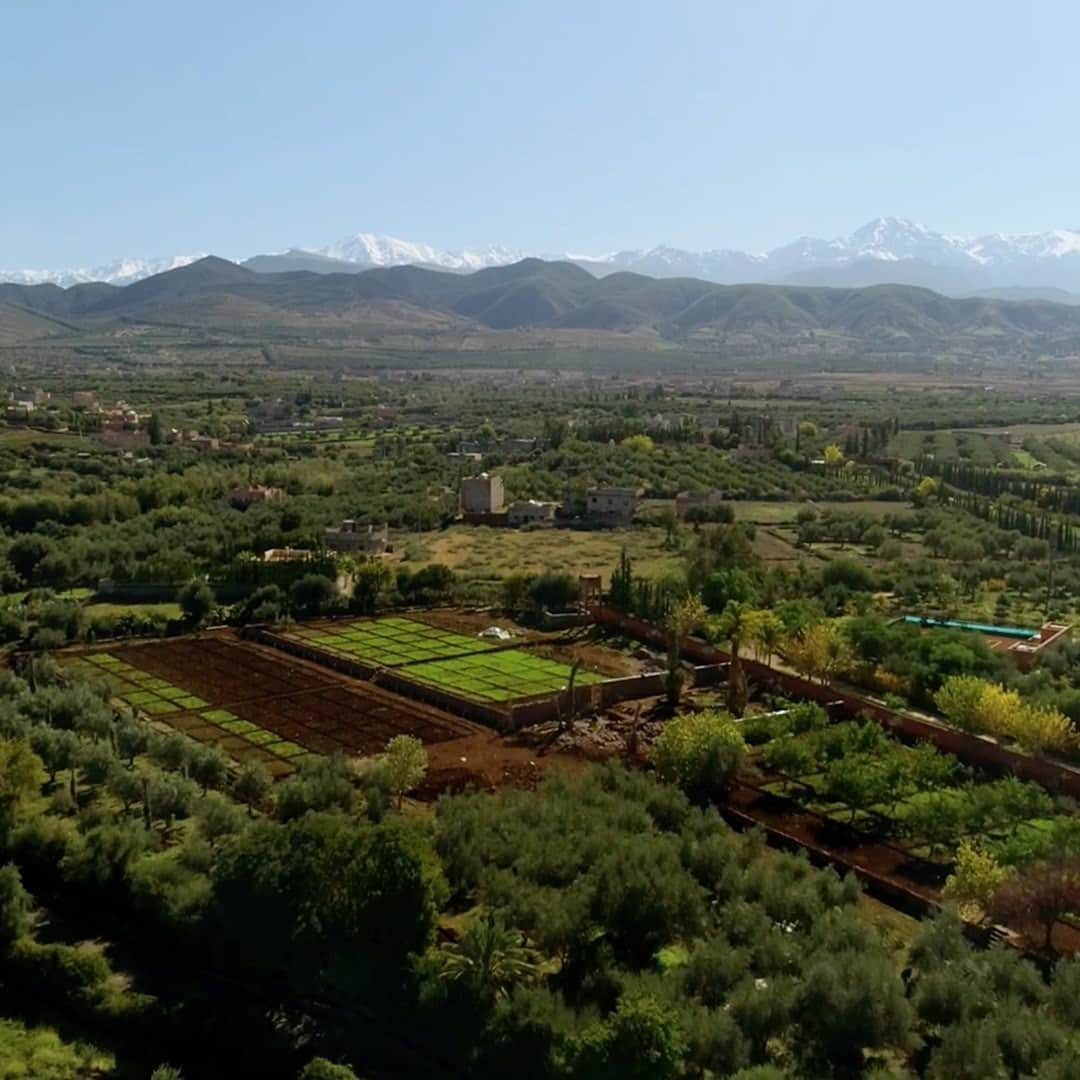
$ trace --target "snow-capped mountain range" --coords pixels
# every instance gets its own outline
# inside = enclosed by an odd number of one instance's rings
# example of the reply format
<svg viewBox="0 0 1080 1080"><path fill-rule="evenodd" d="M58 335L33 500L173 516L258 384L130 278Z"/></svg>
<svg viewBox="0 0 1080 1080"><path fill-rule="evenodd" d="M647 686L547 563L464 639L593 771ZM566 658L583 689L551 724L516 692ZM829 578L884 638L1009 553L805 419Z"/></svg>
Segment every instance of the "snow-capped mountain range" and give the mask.
<svg viewBox="0 0 1080 1080"><path fill-rule="evenodd" d="M599 275L627 270L658 277L689 276L727 284L759 282L857 286L889 282L923 285L944 293L965 294L987 289L1024 289L1049 296L1060 290L1080 293L1080 230L1061 229L1035 234L963 237L939 233L909 220L884 217L867 223L849 236L828 240L806 236L760 254L724 249L696 252L663 246L623 251L598 256L523 252L497 246L453 252L373 233L358 233L319 249L297 249L250 258L245 265L262 272L304 269L319 272L359 272L370 268L413 264L463 272L512 263L530 254L573 261ZM195 261L200 254L156 259L125 259L89 269L0 271L0 280L31 284L53 282L64 286L93 280L124 284Z"/></svg>
<svg viewBox="0 0 1080 1080"><path fill-rule="evenodd" d="M401 265L424 265L465 272L470 272L492 266L505 265L518 261L524 257L523 253L498 246L457 252L440 250L426 244L409 242L390 237L369 233L358 233L312 253L334 259L369 267L381 267Z"/></svg>
<svg viewBox="0 0 1080 1080"><path fill-rule="evenodd" d="M59 270L38 270L0 271L0 282L11 282L28 285L45 284L56 284L64 287L91 282L105 282L116 285L127 285L153 275L185 266L202 258L204 253L150 259L124 258L97 267Z"/></svg>

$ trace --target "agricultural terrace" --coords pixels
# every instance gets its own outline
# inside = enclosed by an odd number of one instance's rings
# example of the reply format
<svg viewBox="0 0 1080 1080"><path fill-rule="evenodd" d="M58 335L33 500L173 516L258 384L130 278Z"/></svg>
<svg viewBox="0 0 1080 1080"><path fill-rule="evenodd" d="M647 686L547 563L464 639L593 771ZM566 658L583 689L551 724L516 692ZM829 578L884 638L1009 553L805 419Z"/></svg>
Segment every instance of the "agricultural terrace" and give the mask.
<svg viewBox="0 0 1080 1080"><path fill-rule="evenodd" d="M373 665L403 669L399 673L416 683L429 686L478 702L504 702L558 692L569 685L571 670L567 664L534 654L528 648L508 648L496 642L469 636L404 617L388 617L312 627L295 627L279 633L281 637ZM592 685L603 681L603 675L580 669L574 679L577 686Z"/></svg>
<svg viewBox="0 0 1080 1080"><path fill-rule="evenodd" d="M392 736L410 733L429 745L469 735L481 730L473 724L368 685L252 644L221 637L208 637L123 647L81 655L66 661L66 667L90 679L104 682L116 698L198 741L218 744L236 760L260 759L274 777L286 775L312 755L337 752L368 755L382 751Z"/></svg>

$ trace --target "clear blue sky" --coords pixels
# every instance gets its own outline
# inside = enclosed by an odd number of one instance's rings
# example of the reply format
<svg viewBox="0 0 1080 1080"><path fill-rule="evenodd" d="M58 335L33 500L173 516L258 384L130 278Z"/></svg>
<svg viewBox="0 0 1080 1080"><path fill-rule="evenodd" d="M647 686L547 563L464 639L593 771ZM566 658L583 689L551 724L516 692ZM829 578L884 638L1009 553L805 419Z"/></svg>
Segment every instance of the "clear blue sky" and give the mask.
<svg viewBox="0 0 1080 1080"><path fill-rule="evenodd" d="M594 252L655 244L762 249L802 234L837 236L880 214L911 217L947 232L1026 231L1080 226L1080 149L1078 127L1080 4L953 0L836 0L489 0L184 0L6 0L0 20L0 267L81 266L117 257L209 251L232 257L292 246L322 246L347 233L370 230L449 247L496 242L529 250Z"/></svg>

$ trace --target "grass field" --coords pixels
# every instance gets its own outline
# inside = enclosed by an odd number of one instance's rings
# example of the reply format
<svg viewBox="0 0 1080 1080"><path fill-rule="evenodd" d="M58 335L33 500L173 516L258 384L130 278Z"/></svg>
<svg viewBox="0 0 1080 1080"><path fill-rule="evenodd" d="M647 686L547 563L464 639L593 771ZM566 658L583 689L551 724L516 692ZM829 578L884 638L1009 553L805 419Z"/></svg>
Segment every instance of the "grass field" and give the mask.
<svg viewBox="0 0 1080 1080"><path fill-rule="evenodd" d="M23 449L35 443L43 443L52 447L74 449L85 449L89 447L89 440L82 436L69 432L46 431L23 427L2 427L0 431L0 449Z"/></svg>
<svg viewBox="0 0 1080 1080"><path fill-rule="evenodd" d="M403 617L391 616L339 624L295 627L280 634L322 650L387 667L401 668L406 678L478 701L506 701L559 691L569 683L570 667L562 662L538 655L527 649L498 649L498 643L459 633ZM575 679L579 686L603 682L603 676L580 669Z"/></svg>
<svg viewBox="0 0 1080 1080"><path fill-rule="evenodd" d="M431 539L407 540L405 546L409 561L418 563L441 562L466 575L493 578L515 573L539 573L550 571L573 574L601 574L607 579L624 549L634 562L635 572L647 577L657 577L680 569L680 555L664 546L666 532L663 528L646 526L600 531L561 529L522 530L459 525L452 526Z"/></svg>
<svg viewBox="0 0 1080 1080"><path fill-rule="evenodd" d="M990 466L1006 462L1009 457L1009 445L1000 432L963 430L940 430L936 431L903 431L897 434L889 444L888 453L912 460L925 456L932 456L936 461L947 462L966 461L973 465Z"/></svg>
<svg viewBox="0 0 1080 1080"><path fill-rule="evenodd" d="M762 525L794 524L799 510L810 507L821 513L828 511L835 513L862 514L878 518L909 509L909 504L904 502L881 500L859 500L855 501L786 502L770 501L741 501L733 504L737 520Z"/></svg>
<svg viewBox="0 0 1080 1080"><path fill-rule="evenodd" d="M110 617L117 618L127 615L154 618L168 621L180 619L182 613L179 605L175 602L157 603L124 603L92 602L95 593L95 589L78 587L54 593L57 601L69 601L79 604L87 619ZM0 607L8 607L23 604L29 592L24 590L0 596Z"/></svg>
<svg viewBox="0 0 1080 1080"><path fill-rule="evenodd" d="M128 614L138 617L156 618L170 621L180 619L182 614L181 608L177 603L143 604L90 603L83 606L84 614L90 619L104 617L118 618Z"/></svg>
<svg viewBox="0 0 1080 1080"><path fill-rule="evenodd" d="M794 543L794 534L792 530L790 537L786 537L777 530L757 528L753 544L754 553L766 563L789 563L804 560L812 564L819 562L819 556L809 549L796 547Z"/></svg>

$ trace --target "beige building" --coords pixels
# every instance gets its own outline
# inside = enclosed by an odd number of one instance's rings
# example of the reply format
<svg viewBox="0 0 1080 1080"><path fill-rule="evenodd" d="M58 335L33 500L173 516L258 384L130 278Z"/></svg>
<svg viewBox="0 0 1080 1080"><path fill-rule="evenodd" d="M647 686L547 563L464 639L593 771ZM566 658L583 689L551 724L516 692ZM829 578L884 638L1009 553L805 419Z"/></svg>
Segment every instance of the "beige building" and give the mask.
<svg viewBox="0 0 1080 1080"><path fill-rule="evenodd" d="M9 396L9 400L16 408L31 412L36 406L46 404L50 399L50 392L36 388L34 389L22 389L12 392Z"/></svg>
<svg viewBox="0 0 1080 1080"><path fill-rule="evenodd" d="M242 509L261 503L279 502L285 498L285 493L282 489L260 485L246 485L234 489L229 492L227 498L231 505L237 508Z"/></svg>
<svg viewBox="0 0 1080 1080"><path fill-rule="evenodd" d="M325 530L325 543L328 548L337 552L358 553L370 555L381 555L390 550L388 525L376 526L369 524L365 525L359 524L354 519L346 519L337 527L330 527Z"/></svg>
<svg viewBox="0 0 1080 1080"><path fill-rule="evenodd" d="M675 508L676 516L684 521L689 511L697 509L710 511L721 505L725 501L721 492L714 490L689 490L678 493L675 500Z"/></svg>
<svg viewBox="0 0 1080 1080"><path fill-rule="evenodd" d="M502 513L504 508L504 491L502 479L498 476L481 473L480 475L463 479L461 483L461 508L464 513Z"/></svg>
<svg viewBox="0 0 1080 1080"><path fill-rule="evenodd" d="M641 492L640 489L625 487L596 487L588 490L586 494L586 517L589 522L599 525L618 526L630 526L636 511Z"/></svg>
<svg viewBox="0 0 1080 1080"><path fill-rule="evenodd" d="M530 499L511 503L507 509L508 517L508 524L512 527L519 527L523 525L554 522L558 503L544 502Z"/></svg>
<svg viewBox="0 0 1080 1080"><path fill-rule="evenodd" d="M263 554L263 563L281 563L309 561L313 558L313 552L303 549L287 547L268 549Z"/></svg>

